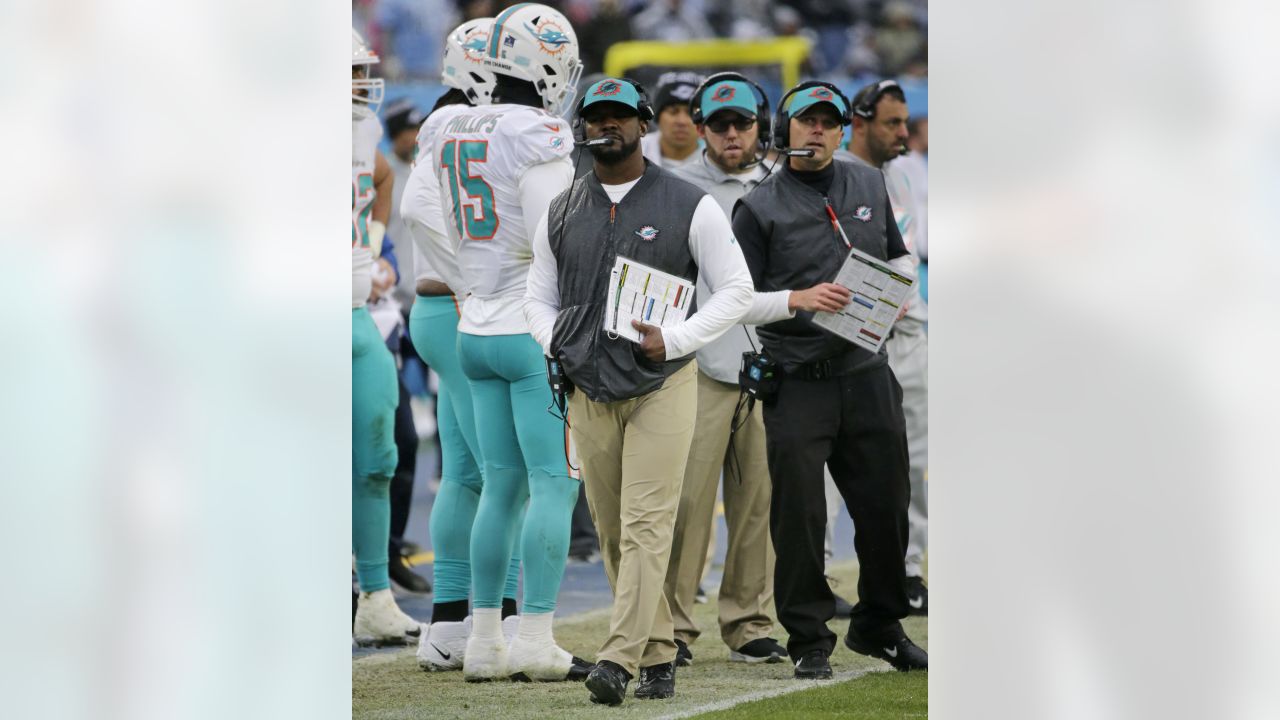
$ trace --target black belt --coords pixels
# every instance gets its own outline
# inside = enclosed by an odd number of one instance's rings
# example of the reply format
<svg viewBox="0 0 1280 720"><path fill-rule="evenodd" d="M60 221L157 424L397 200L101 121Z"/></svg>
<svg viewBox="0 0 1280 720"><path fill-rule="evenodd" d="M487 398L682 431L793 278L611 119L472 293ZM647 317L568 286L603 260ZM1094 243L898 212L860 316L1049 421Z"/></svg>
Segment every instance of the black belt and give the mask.
<svg viewBox="0 0 1280 720"><path fill-rule="evenodd" d="M807 380L824 380L849 374L858 366L866 361L865 357L861 358L856 354L851 353L832 358L801 364L785 374Z"/></svg>

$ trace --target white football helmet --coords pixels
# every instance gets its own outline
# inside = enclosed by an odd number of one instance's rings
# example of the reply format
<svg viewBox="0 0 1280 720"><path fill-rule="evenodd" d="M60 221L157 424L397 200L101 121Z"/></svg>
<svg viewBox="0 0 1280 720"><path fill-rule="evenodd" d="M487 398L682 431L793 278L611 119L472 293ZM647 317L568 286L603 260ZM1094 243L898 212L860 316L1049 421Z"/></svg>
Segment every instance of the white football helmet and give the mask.
<svg viewBox="0 0 1280 720"><path fill-rule="evenodd" d="M576 34L565 16L553 8L538 3L519 3L505 10L495 18L483 66L492 71L530 82L534 85L547 111L558 116L563 109L571 105L582 70Z"/></svg>
<svg viewBox="0 0 1280 720"><path fill-rule="evenodd" d="M385 87L383 78L371 79L372 65L380 62L379 57L375 54L356 30L352 27L352 94L353 112L375 115L383 100Z"/></svg>
<svg viewBox="0 0 1280 720"><path fill-rule="evenodd" d="M492 94L496 81L493 73L482 66L493 22L493 18L478 18L466 22L454 29L446 39L442 65L442 81L445 85L459 90L466 94L473 105L489 105L492 101Z"/></svg>

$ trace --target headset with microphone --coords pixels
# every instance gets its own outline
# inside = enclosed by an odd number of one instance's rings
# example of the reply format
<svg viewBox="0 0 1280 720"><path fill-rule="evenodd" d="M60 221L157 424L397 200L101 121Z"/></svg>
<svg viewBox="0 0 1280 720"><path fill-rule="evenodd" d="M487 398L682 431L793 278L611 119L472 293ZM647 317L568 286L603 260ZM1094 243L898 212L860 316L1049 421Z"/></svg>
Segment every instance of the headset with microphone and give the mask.
<svg viewBox="0 0 1280 720"><path fill-rule="evenodd" d="M752 167L763 160L768 150L772 128L772 115L768 98L766 94L759 84L736 72L721 72L712 75L704 80L696 89L690 101L690 114L692 122L698 125L704 124L707 118L702 107L702 97L706 90L717 83L725 81L741 81L751 87L755 98L758 132L757 136L758 150L756 159L743 168Z"/></svg>
<svg viewBox="0 0 1280 720"><path fill-rule="evenodd" d="M789 139L791 114L788 110L788 102L792 96L800 92L811 89L824 88L843 101L846 108L852 107L848 98L833 84L823 81L810 80L801 82L784 94L779 103L776 118L773 125L773 147L783 155L811 157L814 153L811 149L805 150L794 150L789 148ZM848 126L852 120L846 112L840 116L841 124Z"/></svg>

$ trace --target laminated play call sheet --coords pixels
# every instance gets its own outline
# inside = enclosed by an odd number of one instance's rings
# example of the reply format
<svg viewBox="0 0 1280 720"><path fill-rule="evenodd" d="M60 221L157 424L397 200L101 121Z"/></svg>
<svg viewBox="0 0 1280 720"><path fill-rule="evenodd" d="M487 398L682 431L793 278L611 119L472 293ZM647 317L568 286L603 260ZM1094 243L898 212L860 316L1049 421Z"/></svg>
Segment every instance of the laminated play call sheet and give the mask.
<svg viewBox="0 0 1280 720"><path fill-rule="evenodd" d="M853 299L839 313L815 312L813 323L872 352L878 352L888 335L901 307L910 297L916 279L900 273L884 262L854 248L833 282L851 290Z"/></svg>
<svg viewBox="0 0 1280 720"><path fill-rule="evenodd" d="M686 319L695 290L692 282L618 255L611 274L607 292L604 330L637 343L641 342L641 334L631 326L631 320L637 320L663 328L674 327Z"/></svg>

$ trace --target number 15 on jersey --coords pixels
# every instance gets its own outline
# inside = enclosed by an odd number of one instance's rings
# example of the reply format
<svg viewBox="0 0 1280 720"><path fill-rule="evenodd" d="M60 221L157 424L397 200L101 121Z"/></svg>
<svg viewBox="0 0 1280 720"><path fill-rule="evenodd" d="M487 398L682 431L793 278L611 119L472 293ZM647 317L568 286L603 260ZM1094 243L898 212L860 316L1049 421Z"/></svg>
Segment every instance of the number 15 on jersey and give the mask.
<svg viewBox="0 0 1280 720"><path fill-rule="evenodd" d="M441 149L441 167L448 171L448 182L454 209L454 218L460 237L474 241L484 241L493 239L500 221L496 215L493 189L480 175L474 174L472 164L481 164L487 160L488 140L448 140ZM462 212L465 204L467 212Z"/></svg>

